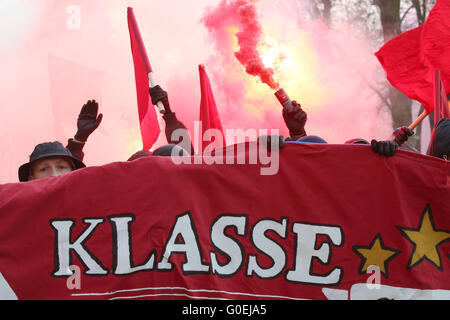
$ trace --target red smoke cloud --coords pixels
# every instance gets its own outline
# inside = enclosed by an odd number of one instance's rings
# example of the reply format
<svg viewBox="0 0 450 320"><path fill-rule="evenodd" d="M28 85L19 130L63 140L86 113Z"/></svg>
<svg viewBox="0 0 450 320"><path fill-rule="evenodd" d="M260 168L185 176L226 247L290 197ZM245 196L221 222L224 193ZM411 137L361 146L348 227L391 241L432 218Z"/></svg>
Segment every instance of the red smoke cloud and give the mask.
<svg viewBox="0 0 450 320"><path fill-rule="evenodd" d="M197 1L174 0L167 2L140 0L76 0L81 16L81 28L72 30L66 26L72 14L66 10L75 1L65 0L0 0L0 35L5 30L0 47L0 57L3 62L0 80L0 183L18 182L17 168L27 161L35 145L45 141L60 140L64 143L75 134L77 117L83 103L90 99L96 99L104 118L99 128L91 136L86 144L84 161L87 166L103 165L115 161L125 161L132 154L142 148L139 126L133 68L126 17L127 5L134 8L157 81L168 93L172 109L191 132L199 115L200 91L197 65L204 63L207 70L224 129L280 129L280 134L289 135L281 114L282 109L270 88L256 77L248 76L235 54L245 47L238 39L252 30L259 58L275 71L276 80L282 84L291 98L299 101L308 113L307 133L319 135L331 143L340 143L354 137L385 139L392 131L389 114L379 109L380 100L362 79L372 80L379 72L386 77L373 54L378 48L370 48L350 30L339 28L328 29L317 21L305 20L300 1L276 1L272 0L242 1L203 0ZM73 68L68 65L56 68L64 78L58 90L52 85L49 56L73 63ZM163 132L154 147L168 143ZM54 122L60 121L64 132L60 135L55 127ZM83 93L77 89L89 86L91 92ZM253 21L258 28L245 29ZM162 132L165 123L159 115ZM72 71L76 65L80 70ZM252 9L255 15L248 14Z"/></svg>
<svg viewBox="0 0 450 320"><path fill-rule="evenodd" d="M236 35L240 49L233 54L245 68L248 74L259 77L263 83L267 84L271 88L275 90L279 88L279 84L274 79L274 73L273 69L265 66L261 58L257 48L261 43L261 38L263 34L261 26L258 20L258 14L253 0L238 0L232 1L222 0L219 5L215 8L207 10L203 20L205 25L209 31L214 33L230 26L236 25L240 31Z"/></svg>
<svg viewBox="0 0 450 320"><path fill-rule="evenodd" d="M212 85L216 88L215 95L224 128L275 128L280 130L280 135L288 135L281 113L281 108L273 93L257 78L247 77L240 61L236 60L236 55L243 47L237 34L253 31L253 35L259 42L252 42L253 48L258 51L260 60L275 71L276 81L280 82L292 100L298 100L308 114L306 129L308 134L321 136L329 143L341 143L353 137L384 139L392 132L391 120L387 108L380 108L380 100L369 85L370 81L384 76L374 57L375 48L368 40L361 36L353 26L345 22L336 22L335 27L331 29L321 21L309 18L301 5L296 6L291 2L267 0L250 1L220 0L218 4L205 10L202 21L208 32L208 39L213 45L215 52L206 63L212 79ZM246 5L253 9L255 15L243 16ZM259 28L250 29L250 21L255 23ZM258 14L256 18L256 6Z"/></svg>

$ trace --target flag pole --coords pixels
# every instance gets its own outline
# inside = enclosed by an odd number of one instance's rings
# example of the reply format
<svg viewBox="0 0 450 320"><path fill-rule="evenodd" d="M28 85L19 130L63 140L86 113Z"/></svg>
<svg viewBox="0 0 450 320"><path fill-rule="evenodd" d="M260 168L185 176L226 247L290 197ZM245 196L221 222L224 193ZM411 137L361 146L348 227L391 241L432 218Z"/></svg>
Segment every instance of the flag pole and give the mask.
<svg viewBox="0 0 450 320"><path fill-rule="evenodd" d="M413 130L422 122L429 113L426 112L426 110L420 115L419 115L417 119L412 123L410 125L408 128L412 131Z"/></svg>
<svg viewBox="0 0 450 320"><path fill-rule="evenodd" d="M148 73L148 76L151 89L157 85L156 82L154 78L153 72L152 71ZM158 101L157 103L157 107L158 107L160 113L163 114L165 113L165 109L163 104L162 101Z"/></svg>
<svg viewBox="0 0 450 320"><path fill-rule="evenodd" d="M153 71L150 63L148 57L145 46L142 39L141 34L138 27L134 13L133 7L127 7L127 14L129 26L129 30L131 27L136 37L136 41L140 51L143 58L142 62L144 63L145 67L148 72L149 83L152 88L156 86L157 84L154 78ZM165 109L162 101L158 101L157 106L161 114L165 113Z"/></svg>

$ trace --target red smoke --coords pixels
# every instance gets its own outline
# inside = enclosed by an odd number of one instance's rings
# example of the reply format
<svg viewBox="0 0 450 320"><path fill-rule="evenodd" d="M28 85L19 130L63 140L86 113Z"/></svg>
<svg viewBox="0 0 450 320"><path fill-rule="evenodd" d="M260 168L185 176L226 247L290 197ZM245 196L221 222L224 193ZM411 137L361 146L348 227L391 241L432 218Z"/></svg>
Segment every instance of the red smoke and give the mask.
<svg viewBox="0 0 450 320"><path fill-rule="evenodd" d="M237 25L239 29L236 35L240 49L234 55L245 68L247 73L259 77L263 83L267 84L271 88L275 90L279 88L279 84L274 79L274 70L265 66L257 49L262 35L262 29L258 20L258 16L256 8L254 4L255 0L236 0L232 1L222 0L219 5L215 8L207 10L203 20L205 25L211 33L218 33L230 26Z"/></svg>

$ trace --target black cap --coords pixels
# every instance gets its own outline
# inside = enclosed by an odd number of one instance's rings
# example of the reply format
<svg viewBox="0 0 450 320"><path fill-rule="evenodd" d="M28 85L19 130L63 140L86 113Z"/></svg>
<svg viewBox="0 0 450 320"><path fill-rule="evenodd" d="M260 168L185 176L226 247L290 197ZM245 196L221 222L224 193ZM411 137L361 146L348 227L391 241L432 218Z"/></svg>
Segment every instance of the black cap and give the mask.
<svg viewBox="0 0 450 320"><path fill-rule="evenodd" d="M73 170L74 170L86 167L84 163L78 159L73 156L72 153L59 142L55 141L56 142L46 142L36 145L33 152L30 156L29 162L24 164L19 167L18 173L19 177L19 181L23 182L28 180L30 172L30 167L32 163L40 159L51 157L65 157L71 160L74 166Z"/></svg>

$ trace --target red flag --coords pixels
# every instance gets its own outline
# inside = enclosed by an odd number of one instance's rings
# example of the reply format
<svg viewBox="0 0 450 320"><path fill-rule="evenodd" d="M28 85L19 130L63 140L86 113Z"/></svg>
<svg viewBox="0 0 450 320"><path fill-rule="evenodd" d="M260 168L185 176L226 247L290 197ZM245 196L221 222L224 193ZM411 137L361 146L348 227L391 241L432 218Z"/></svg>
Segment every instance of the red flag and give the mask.
<svg viewBox="0 0 450 320"><path fill-rule="evenodd" d="M128 7L127 15L128 19L128 25L130 36L131 47L134 65L136 86L138 109L141 133L143 145L143 149L150 149L157 139L160 133L160 129L155 109L151 103L149 92L149 80L148 75L152 70L140 32L132 8Z"/></svg>
<svg viewBox="0 0 450 320"><path fill-rule="evenodd" d="M440 74L440 70L435 70L435 80L434 84L435 92L435 103L434 124L436 125L440 119L445 118L450 118L450 113L448 101L447 96Z"/></svg>
<svg viewBox="0 0 450 320"><path fill-rule="evenodd" d="M222 142L218 141L211 142L220 148L226 146L225 138L222 127L219 114L216 105L212 90L208 76L203 65L199 65L200 84L201 90L200 117L199 117L202 124L202 128L200 140L204 135L207 130L214 129L219 130L222 138ZM202 150L203 152L208 145L202 144ZM210 131L209 134L215 134ZM208 132L206 137L209 137ZM222 144L220 147L220 142Z"/></svg>
<svg viewBox="0 0 450 320"><path fill-rule="evenodd" d="M450 1L438 0L430 13L425 24L402 34L386 43L375 55L376 55L387 74L387 78L393 86L410 98L419 101L429 114L434 108L434 74L435 68L440 70L443 83L447 91L446 93L450 93L450 64L447 62L450 57Z"/></svg>

